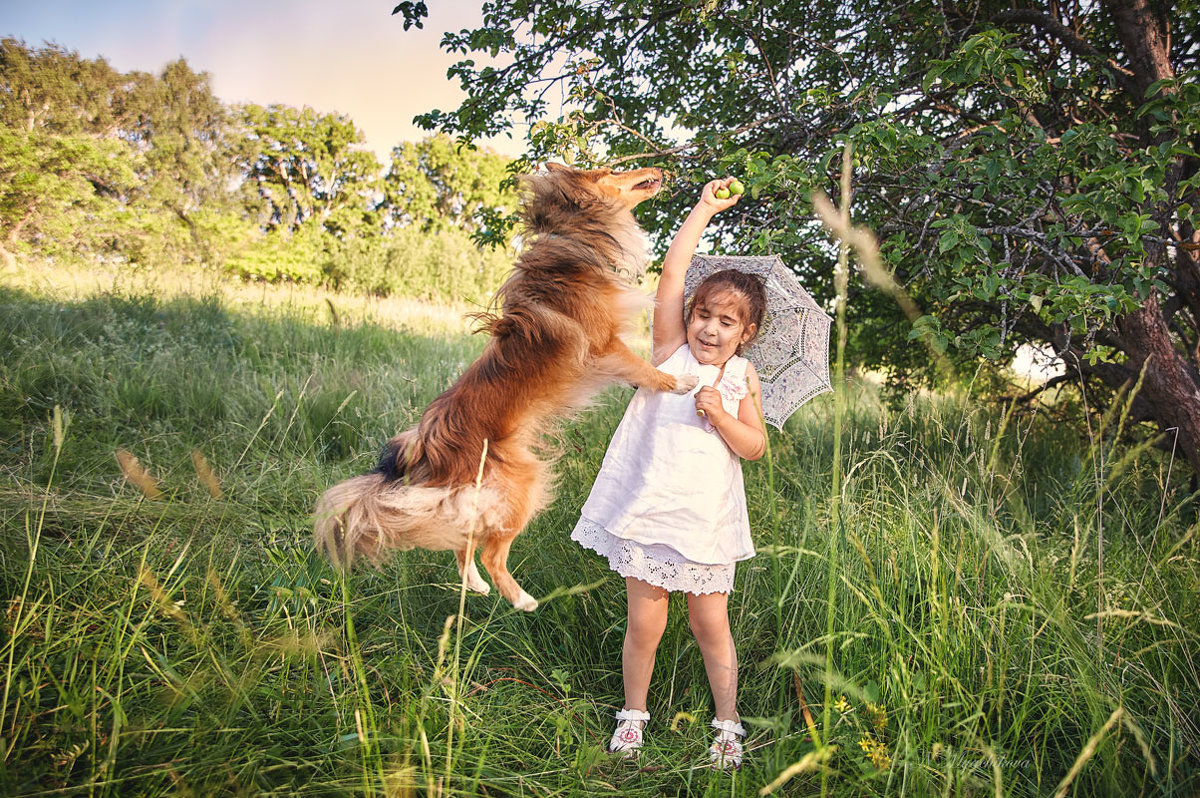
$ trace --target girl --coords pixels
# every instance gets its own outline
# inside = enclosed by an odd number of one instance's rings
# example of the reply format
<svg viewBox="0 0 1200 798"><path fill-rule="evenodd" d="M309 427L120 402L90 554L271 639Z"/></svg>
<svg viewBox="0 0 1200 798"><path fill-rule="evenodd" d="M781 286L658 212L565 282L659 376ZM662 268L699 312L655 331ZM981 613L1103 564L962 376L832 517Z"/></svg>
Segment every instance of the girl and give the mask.
<svg viewBox="0 0 1200 798"><path fill-rule="evenodd" d="M715 214L735 205L740 196L720 200L714 193L733 181L729 178L709 182L667 251L657 292L652 337L652 363L670 374L698 376L698 388L685 396L641 389L634 396L612 440L572 538L608 558L609 566L627 579L628 620L622 658L625 699L609 748L630 757L640 749L647 720L647 696L656 650L666 625L669 591L683 591L687 596L690 626L701 650L714 704L716 737L709 750L712 761L720 767L740 767L745 732L736 709L737 659L726 610L736 562L753 556L740 459L759 459L767 444L761 418L759 379L751 363L738 355L760 330L766 305L765 288L756 277L732 270L717 272L700 283L684 315L684 277L704 228Z"/></svg>

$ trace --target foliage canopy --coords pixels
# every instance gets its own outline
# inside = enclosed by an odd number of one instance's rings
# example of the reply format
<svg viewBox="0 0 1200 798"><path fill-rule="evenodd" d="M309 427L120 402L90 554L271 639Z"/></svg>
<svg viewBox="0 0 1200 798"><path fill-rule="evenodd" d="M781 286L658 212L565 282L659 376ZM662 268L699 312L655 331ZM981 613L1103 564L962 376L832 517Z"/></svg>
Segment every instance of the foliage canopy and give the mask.
<svg viewBox="0 0 1200 798"><path fill-rule="evenodd" d="M82 255L155 266L169 263L215 267L254 279L315 282L379 293L402 292L439 299L483 300L497 288L508 257L504 252L480 252L469 237L477 220L512 212L515 192L500 187L509 161L493 152L455 145L447 135L397 147L389 171L379 164L352 120L343 114L286 106L226 105L211 92L208 74L195 71L182 59L167 64L159 74L115 71L104 59L86 59L56 44L34 49L15 39L0 39L0 259L9 264L22 252L52 257Z"/></svg>

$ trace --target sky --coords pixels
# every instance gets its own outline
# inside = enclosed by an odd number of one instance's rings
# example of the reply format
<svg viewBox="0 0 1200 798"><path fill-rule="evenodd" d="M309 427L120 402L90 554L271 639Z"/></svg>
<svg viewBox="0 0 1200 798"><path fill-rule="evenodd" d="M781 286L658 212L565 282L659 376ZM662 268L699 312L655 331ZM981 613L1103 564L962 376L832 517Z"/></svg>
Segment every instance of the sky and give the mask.
<svg viewBox="0 0 1200 798"><path fill-rule="evenodd" d="M13 36L37 47L50 40L89 58L103 56L118 70L158 72L169 62L183 56L194 70L210 72L212 90L225 102L279 103L347 114L363 132L370 147L386 165L391 148L400 141L415 141L429 134L412 124L412 117L435 108L455 109L462 95L455 81L446 79L446 69L458 59L437 48L444 31L477 26L481 18L480 0L427 0L430 12L423 29L403 30L402 15L390 16L398 0L0 0L0 36ZM509 156L521 153L523 132L518 128L513 139L499 138L484 143Z"/></svg>

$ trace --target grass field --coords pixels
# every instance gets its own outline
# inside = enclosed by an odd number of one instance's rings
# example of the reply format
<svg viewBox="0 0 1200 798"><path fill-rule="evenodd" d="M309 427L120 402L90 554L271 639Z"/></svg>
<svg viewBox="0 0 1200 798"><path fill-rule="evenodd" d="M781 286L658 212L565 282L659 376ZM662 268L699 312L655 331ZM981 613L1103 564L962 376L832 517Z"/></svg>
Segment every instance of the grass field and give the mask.
<svg viewBox="0 0 1200 798"><path fill-rule="evenodd" d="M39 267L0 276L0 582L3 600L0 792L9 795L627 795L1195 796L1200 793L1200 563L1186 467L1155 451L1119 448L1120 407L1088 434L1043 414L1014 416L964 395L922 398L889 410L868 381L850 382L841 455L840 529L830 525L834 441L829 395L813 400L772 440L769 458L744 466L759 556L741 565L730 609L742 667L740 702L753 749L740 773L705 769L711 707L701 661L679 600L674 605L652 685L650 744L636 767L603 753L621 694L622 584L568 536L630 392L617 388L552 440L561 480L556 501L513 546L513 573L543 606L526 615L493 596L462 598L452 556L418 551L398 555L385 569L340 576L312 552L308 514L318 493L334 481L369 469L383 440L412 421L482 348L465 330L464 310L179 277Z"/></svg>

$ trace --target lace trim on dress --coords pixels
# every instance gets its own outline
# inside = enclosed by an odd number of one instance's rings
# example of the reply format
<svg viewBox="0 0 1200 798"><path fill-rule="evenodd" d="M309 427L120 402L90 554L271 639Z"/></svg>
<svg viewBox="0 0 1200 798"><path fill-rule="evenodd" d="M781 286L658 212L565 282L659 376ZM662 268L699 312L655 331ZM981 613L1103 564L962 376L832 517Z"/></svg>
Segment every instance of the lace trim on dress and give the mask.
<svg viewBox="0 0 1200 798"><path fill-rule="evenodd" d="M602 525L582 517L571 535L573 540L607 558L611 569L624 577L633 577L669 591L681 591L696 594L732 592L735 569L734 564L706 564L689 561L673 549L661 544L644 545L612 535Z"/></svg>

